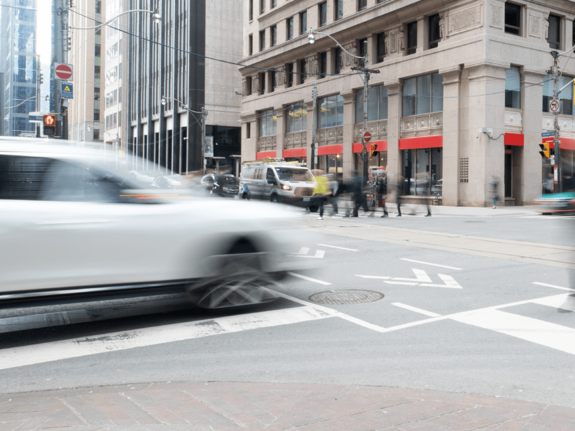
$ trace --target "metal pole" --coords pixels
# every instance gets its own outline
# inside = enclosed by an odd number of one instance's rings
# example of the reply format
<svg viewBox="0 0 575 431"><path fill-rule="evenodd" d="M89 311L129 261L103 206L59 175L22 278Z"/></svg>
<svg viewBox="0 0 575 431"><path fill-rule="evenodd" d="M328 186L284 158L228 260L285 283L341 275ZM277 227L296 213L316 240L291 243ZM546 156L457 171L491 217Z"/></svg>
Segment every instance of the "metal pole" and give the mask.
<svg viewBox="0 0 575 431"><path fill-rule="evenodd" d="M561 156L560 151L560 130L558 118L559 110L554 112L554 158L555 176L557 179L559 193L562 193L563 189L562 184ZM552 51L551 54L554 59L553 70L553 100L559 103L559 95L558 86L559 80L558 59L559 53L556 51Z"/></svg>
<svg viewBox="0 0 575 431"><path fill-rule="evenodd" d="M40 96L41 98L40 89L40 75L41 77L40 55L37 55L37 64L36 87L36 111L39 112L41 111L41 105ZM35 124L36 136L38 139L41 135L40 134L40 124L38 123L33 123Z"/></svg>
<svg viewBox="0 0 575 431"><path fill-rule="evenodd" d="M363 133L367 132L368 112L368 84L370 75L367 66L367 57L365 57L364 62L364 86L363 121ZM368 159L367 144L362 135L362 141L363 147L362 151L363 159L363 177L362 184L365 188L367 182L368 174Z"/></svg>
<svg viewBox="0 0 575 431"><path fill-rule="evenodd" d="M315 81L312 92L313 103L312 114L312 139L311 148L312 146L311 163L310 165L311 169L315 169L315 165L316 145L315 141L316 127L316 115L317 93L317 87Z"/></svg>
<svg viewBox="0 0 575 431"><path fill-rule="evenodd" d="M202 131L202 144L201 142L202 154L201 156L202 160L202 174L205 175L206 173L206 168L205 147L205 143L206 133L205 129L206 118L208 114L208 111L204 108L206 107L202 107L202 117L201 121Z"/></svg>

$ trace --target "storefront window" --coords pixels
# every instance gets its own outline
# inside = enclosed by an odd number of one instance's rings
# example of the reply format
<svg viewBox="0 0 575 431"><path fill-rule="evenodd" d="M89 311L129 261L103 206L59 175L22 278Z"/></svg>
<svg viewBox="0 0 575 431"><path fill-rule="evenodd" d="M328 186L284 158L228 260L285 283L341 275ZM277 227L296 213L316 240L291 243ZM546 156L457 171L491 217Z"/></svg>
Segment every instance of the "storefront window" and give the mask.
<svg viewBox="0 0 575 431"><path fill-rule="evenodd" d="M271 136L276 135L277 125L277 116L275 110L268 110L261 112L259 136Z"/></svg>
<svg viewBox="0 0 575 431"><path fill-rule="evenodd" d="M320 168L324 170L328 174L333 174L339 179L343 177L343 157L340 153L336 155L329 155L319 156Z"/></svg>
<svg viewBox="0 0 575 431"><path fill-rule="evenodd" d="M388 113L388 105L387 88L382 85L379 86L369 87L368 92L368 121L374 121L383 119L387 119ZM355 123L363 123L364 88L358 90L356 94L355 119Z"/></svg>
<svg viewBox="0 0 575 431"><path fill-rule="evenodd" d="M434 112L441 112L443 109L443 77L438 73L434 73L404 80L403 87L403 99L402 116L404 117L418 114L422 114Z"/></svg>
<svg viewBox="0 0 575 431"><path fill-rule="evenodd" d="M521 109L521 95L520 91L521 85L521 79L520 74L519 67L513 66L506 70L505 91L505 107L510 108Z"/></svg>
<svg viewBox="0 0 575 431"><path fill-rule="evenodd" d="M339 126L343 125L343 97L339 95L336 95L318 99L318 128L325 128Z"/></svg>
<svg viewBox="0 0 575 431"><path fill-rule="evenodd" d="M406 195L425 196L442 196L442 148L424 148L426 149L406 150L402 150L402 162L404 181L405 181L403 193Z"/></svg>
<svg viewBox="0 0 575 431"><path fill-rule="evenodd" d="M559 94L560 104L560 113L564 115L573 115L573 86L569 85ZM543 90L543 112L549 112L549 104L552 99L553 101L553 79L552 75L547 75L544 81ZM561 76L558 87L559 89L569 83L573 78L565 76Z"/></svg>
<svg viewBox="0 0 575 431"><path fill-rule="evenodd" d="M305 103L297 103L287 107L286 110L288 115L287 120L287 133L306 131L307 129L307 109Z"/></svg>

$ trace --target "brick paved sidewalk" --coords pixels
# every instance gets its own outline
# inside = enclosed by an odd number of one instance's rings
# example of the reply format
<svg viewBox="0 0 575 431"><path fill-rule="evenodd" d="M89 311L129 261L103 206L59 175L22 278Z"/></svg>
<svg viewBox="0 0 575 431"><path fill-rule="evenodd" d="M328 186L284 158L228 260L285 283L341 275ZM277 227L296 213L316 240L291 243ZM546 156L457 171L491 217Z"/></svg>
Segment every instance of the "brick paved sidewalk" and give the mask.
<svg viewBox="0 0 575 431"><path fill-rule="evenodd" d="M326 430L463 430L575 430L575 409L529 402L452 393L377 387L309 384L243 383L160 383L59 390L5 395L0 395L0 430L177 430L195 430L218 431L252 429L313 431Z"/></svg>

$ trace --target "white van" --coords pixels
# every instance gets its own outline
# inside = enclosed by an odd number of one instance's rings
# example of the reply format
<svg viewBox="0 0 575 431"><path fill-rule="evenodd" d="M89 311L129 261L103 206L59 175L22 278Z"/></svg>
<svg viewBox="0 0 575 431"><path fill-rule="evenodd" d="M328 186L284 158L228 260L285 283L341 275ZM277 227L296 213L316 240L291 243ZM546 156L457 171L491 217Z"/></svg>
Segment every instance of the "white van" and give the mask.
<svg viewBox="0 0 575 431"><path fill-rule="evenodd" d="M273 160L267 161L246 162L242 165L242 169L240 177L240 186L239 197L243 199L262 199L269 200L273 202L284 202L297 201L310 202L316 183L314 176L308 168L300 166L296 163L282 161Z"/></svg>

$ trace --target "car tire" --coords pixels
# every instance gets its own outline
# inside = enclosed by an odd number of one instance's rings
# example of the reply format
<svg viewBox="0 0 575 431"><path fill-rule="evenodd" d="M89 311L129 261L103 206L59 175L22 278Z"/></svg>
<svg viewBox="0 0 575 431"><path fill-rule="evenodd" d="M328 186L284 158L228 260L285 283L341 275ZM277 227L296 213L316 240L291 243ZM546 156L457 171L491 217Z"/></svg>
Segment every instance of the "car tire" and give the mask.
<svg viewBox="0 0 575 431"><path fill-rule="evenodd" d="M247 239L238 239L230 248L225 255L214 256L217 267L214 272L216 275L187 287L186 291L191 301L199 307L209 309L234 308L269 302L275 300L276 296L265 287L275 284L274 276L265 272L265 253L258 252L257 248L253 242Z"/></svg>

